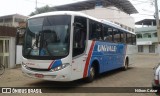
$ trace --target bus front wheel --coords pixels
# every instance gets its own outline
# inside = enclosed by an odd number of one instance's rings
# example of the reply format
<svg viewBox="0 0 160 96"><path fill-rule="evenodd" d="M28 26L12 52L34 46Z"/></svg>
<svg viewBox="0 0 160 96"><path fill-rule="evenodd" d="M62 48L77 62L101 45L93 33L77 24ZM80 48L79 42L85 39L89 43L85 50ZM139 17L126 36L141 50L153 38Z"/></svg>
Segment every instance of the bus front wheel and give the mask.
<svg viewBox="0 0 160 96"><path fill-rule="evenodd" d="M95 76L95 67L93 66L92 65L89 71L88 77L86 79L87 82L92 82L94 80Z"/></svg>

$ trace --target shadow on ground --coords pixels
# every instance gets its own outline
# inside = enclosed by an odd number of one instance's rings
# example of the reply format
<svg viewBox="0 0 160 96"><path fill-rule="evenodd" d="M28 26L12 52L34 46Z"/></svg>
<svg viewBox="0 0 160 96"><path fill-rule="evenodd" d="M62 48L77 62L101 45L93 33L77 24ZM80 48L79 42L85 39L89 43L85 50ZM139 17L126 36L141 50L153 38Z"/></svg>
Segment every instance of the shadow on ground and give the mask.
<svg viewBox="0 0 160 96"><path fill-rule="evenodd" d="M93 90L93 86L92 88L90 87L85 87L82 85L96 83L94 82L89 83L85 82L85 79L81 79L77 80L68 82L63 82L47 81L43 81L45 80L41 81L32 83L27 83L29 84L25 86L29 86L38 88L42 88L43 90L44 91L48 93L50 92L54 93L52 92L59 93L68 93L83 92L90 92L90 91L94 93L95 87ZM125 72L121 70L123 69L117 69L115 70L109 71L104 73L97 76L97 78L95 78L95 81L100 81L98 80L104 79L110 76L121 73L121 72ZM133 70L133 67L131 67L126 71Z"/></svg>

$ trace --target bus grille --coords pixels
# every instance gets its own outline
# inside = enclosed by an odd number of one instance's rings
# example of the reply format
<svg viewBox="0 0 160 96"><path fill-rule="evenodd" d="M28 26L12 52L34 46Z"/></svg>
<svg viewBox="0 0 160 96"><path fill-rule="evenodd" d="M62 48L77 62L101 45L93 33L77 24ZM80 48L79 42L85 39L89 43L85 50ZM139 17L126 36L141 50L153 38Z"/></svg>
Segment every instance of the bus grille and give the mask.
<svg viewBox="0 0 160 96"><path fill-rule="evenodd" d="M37 71L50 71L50 69L43 69L33 68L29 68L30 70Z"/></svg>

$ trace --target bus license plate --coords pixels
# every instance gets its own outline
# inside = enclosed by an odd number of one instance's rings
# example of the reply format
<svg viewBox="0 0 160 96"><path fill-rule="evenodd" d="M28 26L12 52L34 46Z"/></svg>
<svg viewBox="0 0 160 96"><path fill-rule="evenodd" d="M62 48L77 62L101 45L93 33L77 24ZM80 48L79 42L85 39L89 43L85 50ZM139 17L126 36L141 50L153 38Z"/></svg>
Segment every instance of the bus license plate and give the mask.
<svg viewBox="0 0 160 96"><path fill-rule="evenodd" d="M35 77L39 78L43 78L45 76L42 74L35 74Z"/></svg>

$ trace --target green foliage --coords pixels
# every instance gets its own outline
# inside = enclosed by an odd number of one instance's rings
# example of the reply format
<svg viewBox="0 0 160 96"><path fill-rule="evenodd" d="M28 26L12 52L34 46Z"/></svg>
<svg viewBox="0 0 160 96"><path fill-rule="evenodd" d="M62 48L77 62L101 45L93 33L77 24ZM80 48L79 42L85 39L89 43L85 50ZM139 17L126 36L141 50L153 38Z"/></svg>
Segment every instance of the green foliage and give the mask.
<svg viewBox="0 0 160 96"><path fill-rule="evenodd" d="M46 6L39 8L35 9L37 10L33 12L29 15L32 16L38 14L47 12L56 11L56 9L48 6L47 4Z"/></svg>

